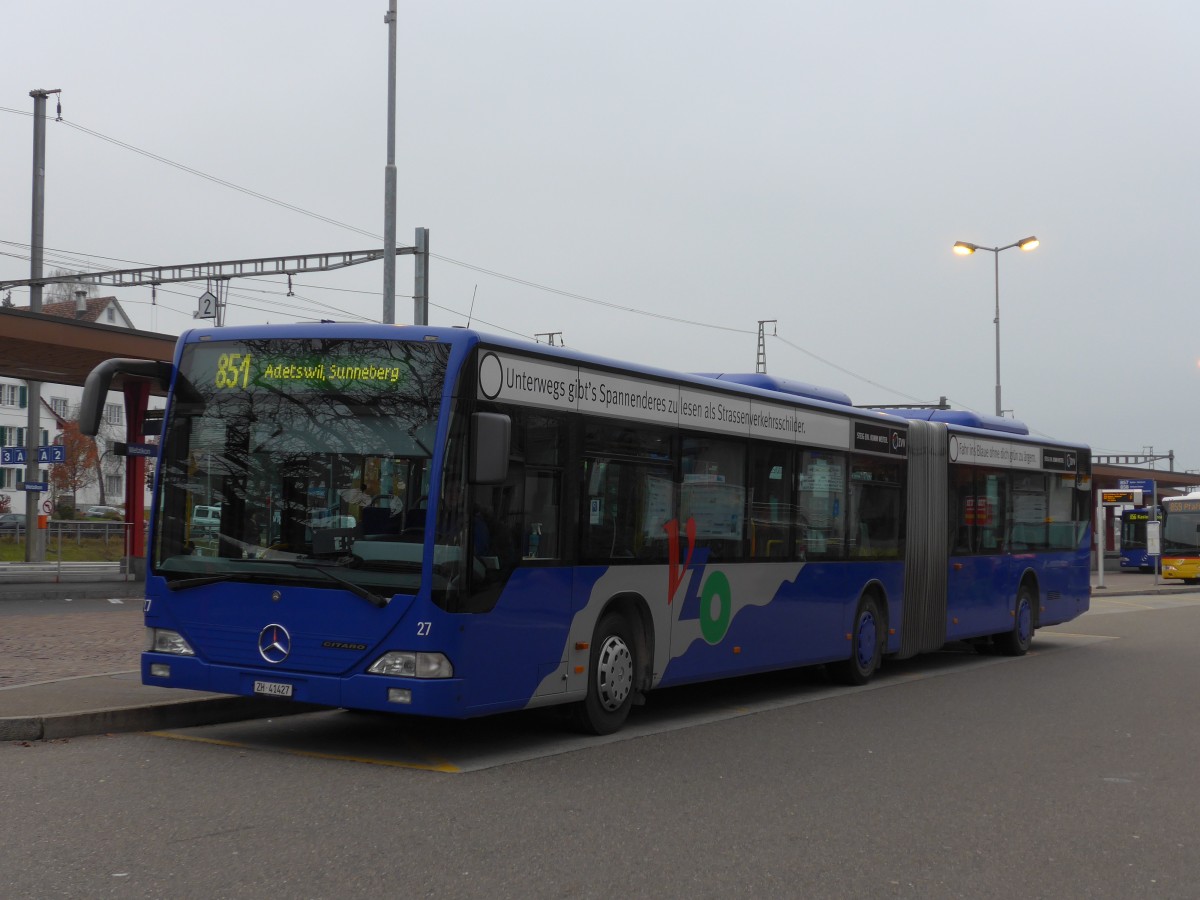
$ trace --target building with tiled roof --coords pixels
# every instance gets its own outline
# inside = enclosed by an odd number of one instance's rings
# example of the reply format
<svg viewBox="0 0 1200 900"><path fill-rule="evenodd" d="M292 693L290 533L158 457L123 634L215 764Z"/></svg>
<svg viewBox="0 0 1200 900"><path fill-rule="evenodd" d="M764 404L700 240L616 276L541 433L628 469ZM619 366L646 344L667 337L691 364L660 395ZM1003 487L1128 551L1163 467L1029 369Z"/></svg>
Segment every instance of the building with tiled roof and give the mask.
<svg viewBox="0 0 1200 900"><path fill-rule="evenodd" d="M41 310L42 314L100 324L132 329L134 325L124 311L116 297L88 297L62 301L43 303ZM31 307L15 307L29 312Z"/></svg>

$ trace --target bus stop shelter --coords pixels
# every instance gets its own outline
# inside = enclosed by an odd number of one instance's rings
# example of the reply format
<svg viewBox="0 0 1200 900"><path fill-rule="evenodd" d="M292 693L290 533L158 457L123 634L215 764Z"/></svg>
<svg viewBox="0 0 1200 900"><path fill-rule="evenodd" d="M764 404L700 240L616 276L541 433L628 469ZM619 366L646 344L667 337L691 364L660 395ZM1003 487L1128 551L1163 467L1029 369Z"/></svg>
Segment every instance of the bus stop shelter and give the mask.
<svg viewBox="0 0 1200 900"><path fill-rule="evenodd" d="M130 358L171 362L177 338L172 336L0 307L0 376L57 384L82 386L91 370L99 363L112 358ZM145 458L129 456L125 464L125 518L130 534L126 555L130 557L144 557L145 516L142 492L145 476ZM127 443L140 443L150 396L164 393L157 384L145 379L116 379L111 387L124 395Z"/></svg>
<svg viewBox="0 0 1200 900"><path fill-rule="evenodd" d="M1096 499L1100 491L1120 490L1132 483L1153 481L1159 504L1166 497L1179 496L1200 486L1200 474L1142 467L1102 464L1094 462L1092 468L1092 509L1097 510ZM1119 548L1114 509L1105 508L1105 520L1096 522L1094 531L1100 552L1111 555L1117 553ZM1142 504L1148 507L1155 501L1151 493L1143 493Z"/></svg>

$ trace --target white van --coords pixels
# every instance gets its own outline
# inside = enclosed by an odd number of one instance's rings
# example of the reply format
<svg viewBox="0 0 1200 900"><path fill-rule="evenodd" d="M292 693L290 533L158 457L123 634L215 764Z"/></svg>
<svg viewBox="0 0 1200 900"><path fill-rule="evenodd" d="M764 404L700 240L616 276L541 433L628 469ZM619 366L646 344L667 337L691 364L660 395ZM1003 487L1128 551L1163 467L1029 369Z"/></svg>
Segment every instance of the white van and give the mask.
<svg viewBox="0 0 1200 900"><path fill-rule="evenodd" d="M193 536L205 536L214 535L218 532L220 523L220 506L196 506L193 511L191 523Z"/></svg>

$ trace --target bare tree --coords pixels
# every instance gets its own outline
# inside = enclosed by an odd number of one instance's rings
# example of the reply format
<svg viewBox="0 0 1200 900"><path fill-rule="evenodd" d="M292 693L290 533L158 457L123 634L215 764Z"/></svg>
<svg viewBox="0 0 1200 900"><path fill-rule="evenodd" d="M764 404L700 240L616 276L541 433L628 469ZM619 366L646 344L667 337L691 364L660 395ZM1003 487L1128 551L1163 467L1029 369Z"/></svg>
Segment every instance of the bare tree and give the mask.
<svg viewBox="0 0 1200 900"><path fill-rule="evenodd" d="M96 289L95 285L81 281L72 280L68 282L59 282L46 286L46 303L56 303L74 300L77 291L84 291L86 296L93 296ZM51 273L51 277L58 277L80 274L71 270L57 269Z"/></svg>
<svg viewBox="0 0 1200 900"><path fill-rule="evenodd" d="M124 423L110 421L106 416L101 419L100 428L94 440L96 447L95 468L99 492L99 505L108 505L107 495L108 488L106 475L123 475L125 458L112 453L113 443L126 441L126 431ZM121 497L118 502L125 498Z"/></svg>

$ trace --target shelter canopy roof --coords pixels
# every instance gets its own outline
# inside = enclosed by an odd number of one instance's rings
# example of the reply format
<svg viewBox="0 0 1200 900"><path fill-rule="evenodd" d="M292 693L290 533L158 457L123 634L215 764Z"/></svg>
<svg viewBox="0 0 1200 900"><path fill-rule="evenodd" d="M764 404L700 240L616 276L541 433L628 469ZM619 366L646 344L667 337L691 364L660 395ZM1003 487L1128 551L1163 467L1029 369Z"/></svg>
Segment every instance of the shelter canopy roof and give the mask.
<svg viewBox="0 0 1200 900"><path fill-rule="evenodd" d="M0 376L66 385L83 385L87 376L97 364L111 358L134 358L171 362L177 340L175 336L136 330L10 308L0 308ZM162 395L161 389L155 384L151 392Z"/></svg>

